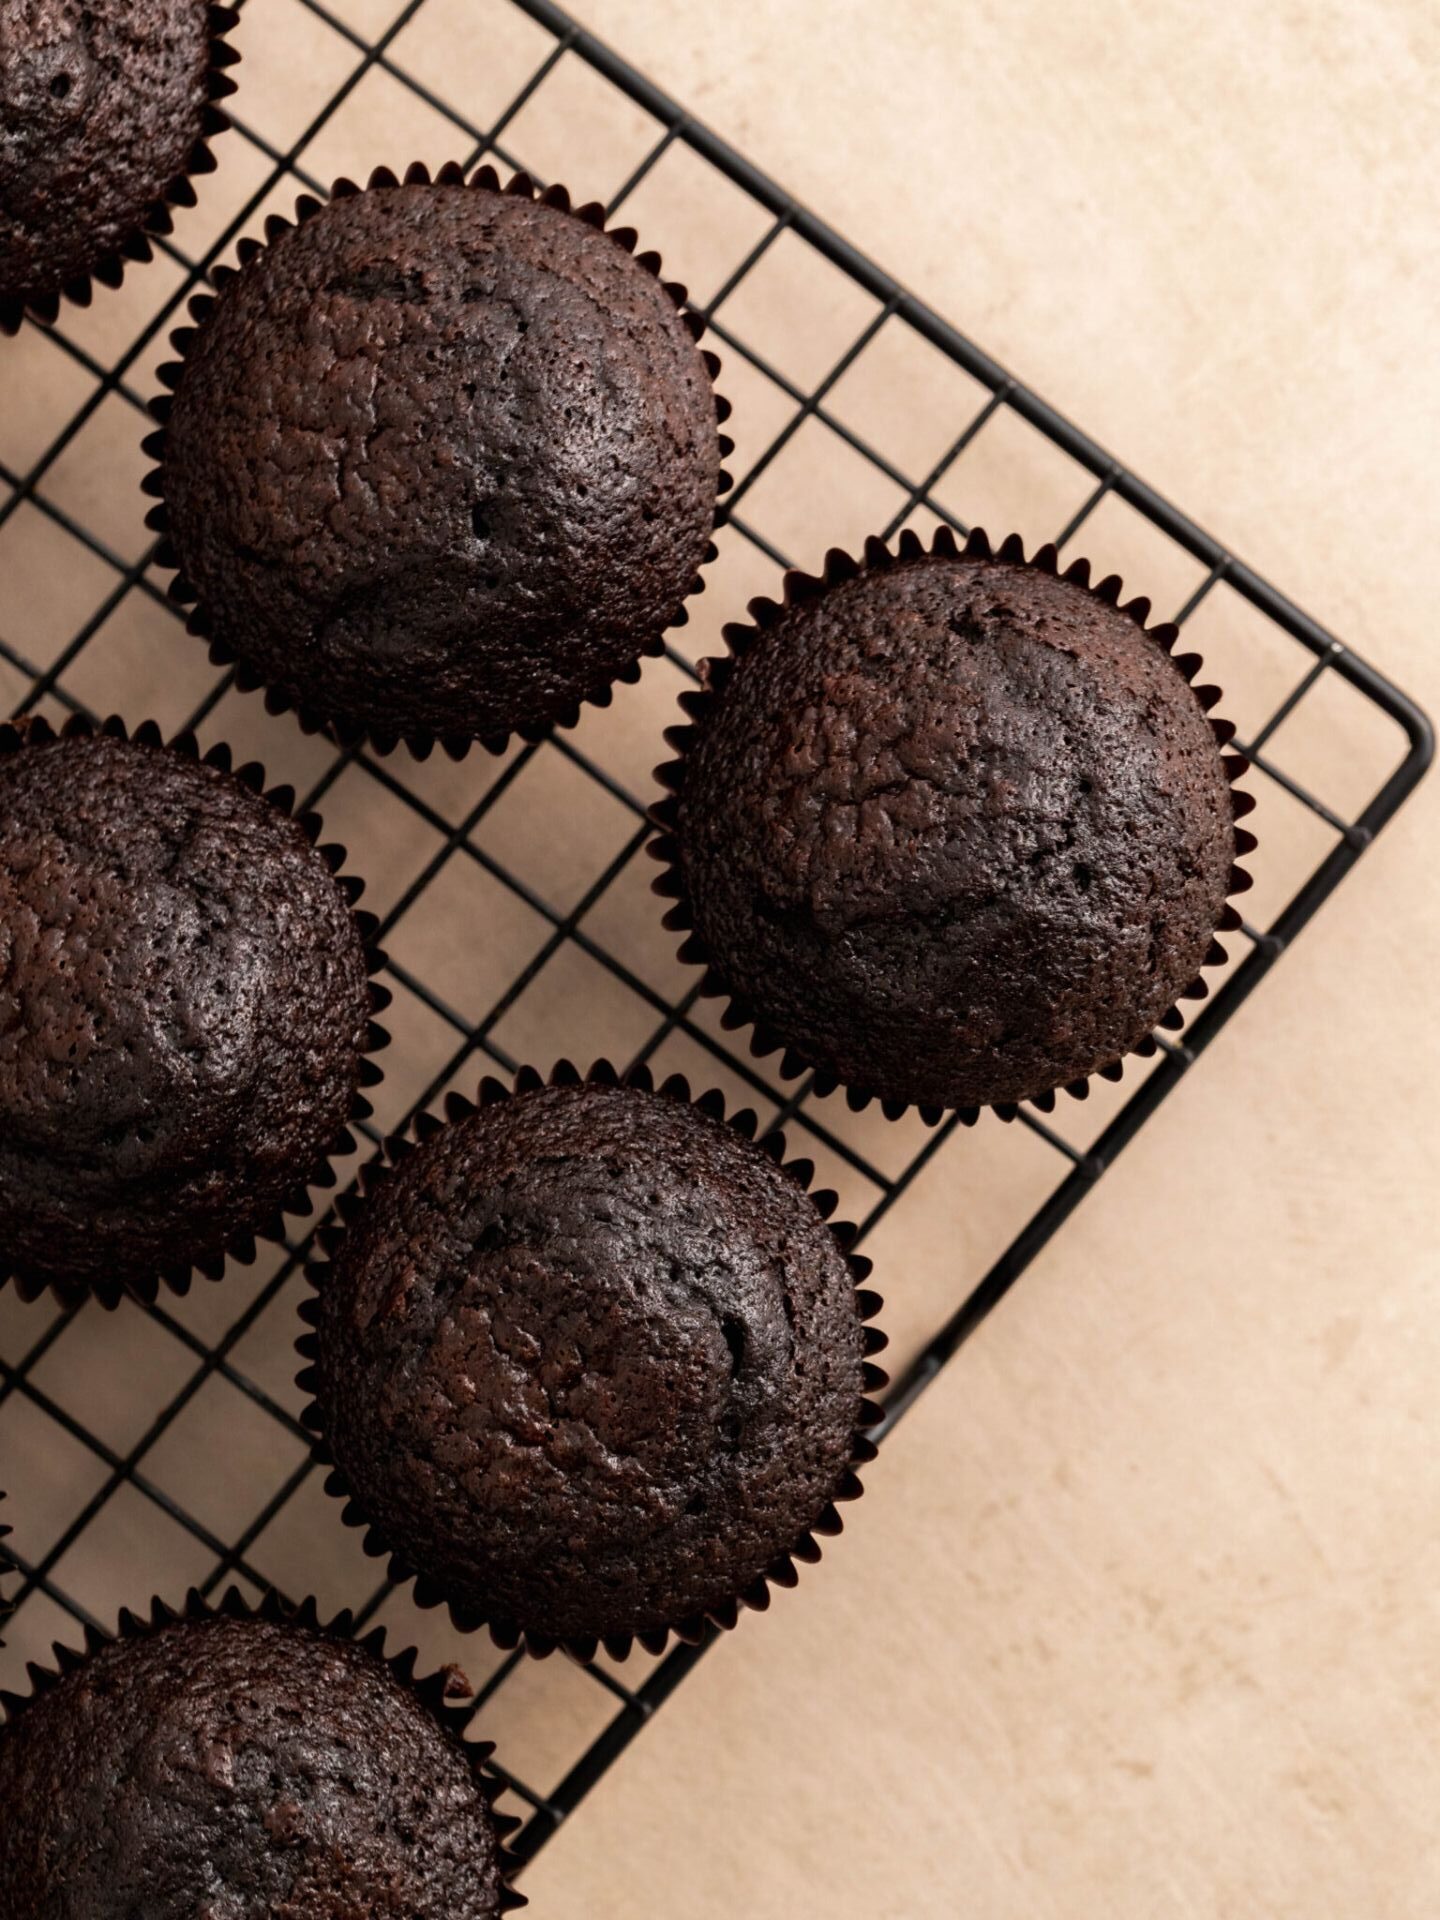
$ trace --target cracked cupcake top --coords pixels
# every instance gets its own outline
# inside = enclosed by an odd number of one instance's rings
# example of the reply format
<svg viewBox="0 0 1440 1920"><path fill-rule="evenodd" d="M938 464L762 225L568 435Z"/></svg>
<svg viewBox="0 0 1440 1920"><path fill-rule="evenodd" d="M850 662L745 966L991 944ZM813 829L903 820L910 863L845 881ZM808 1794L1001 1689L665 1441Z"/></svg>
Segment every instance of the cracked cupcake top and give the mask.
<svg viewBox="0 0 1440 1920"><path fill-rule="evenodd" d="M7 1914L97 1920L142 1913L151 1920L355 1920L372 1915L407 1920L485 1920L501 1911L501 1870L491 1812L467 1758L420 1702L372 1652L352 1643L259 1618L188 1619L108 1644L22 1711L14 1727L0 1731L0 1879Z"/></svg>
<svg viewBox="0 0 1440 1920"><path fill-rule="evenodd" d="M197 590L218 638L262 678L317 715L358 727L494 737L547 724L608 683L674 620L708 550L720 471L715 399L704 361L662 284L616 241L560 208L479 187L414 183L341 198L275 241L230 282L188 351L166 431L163 487L180 569Z"/></svg>
<svg viewBox="0 0 1440 1920"><path fill-rule="evenodd" d="M175 751L97 735L27 744L0 759L0 1268L60 1284L111 1286L219 1255L234 1232L268 1226L284 1198L309 1177L349 1117L370 1010L363 943L337 881L297 823L230 775Z"/></svg>
<svg viewBox="0 0 1440 1920"><path fill-rule="evenodd" d="M707 702L683 766L676 816L680 868L698 934L725 986L773 1036L845 1084L897 1102L960 1108L1029 1098L1110 1064L1137 1044L1199 972L1224 905L1234 848L1231 802L1217 744L1200 703L1168 655L1123 612L1072 583L1016 564L935 554L863 571L787 608L737 661L723 689Z"/></svg>
<svg viewBox="0 0 1440 1920"><path fill-rule="evenodd" d="M860 1410L862 1337L849 1267L806 1193L748 1140L684 1102L627 1087L549 1087L483 1108L408 1154L372 1196L321 1283L317 1393L327 1440L360 1505L388 1546L459 1605L557 1639L660 1630L736 1597L796 1544L828 1505L849 1462Z"/></svg>
<svg viewBox="0 0 1440 1920"><path fill-rule="evenodd" d="M21 299L56 292L118 250L185 167L202 130L210 52L206 0L29 0L5 0L0 9L0 296Z"/></svg>

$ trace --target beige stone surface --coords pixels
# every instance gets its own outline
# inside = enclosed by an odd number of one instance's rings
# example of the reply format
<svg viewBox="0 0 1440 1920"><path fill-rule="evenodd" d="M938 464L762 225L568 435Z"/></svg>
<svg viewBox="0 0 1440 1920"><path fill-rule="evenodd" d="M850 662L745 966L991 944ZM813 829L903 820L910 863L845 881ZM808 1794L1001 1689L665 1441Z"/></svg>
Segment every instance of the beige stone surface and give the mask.
<svg viewBox="0 0 1440 1920"><path fill-rule="evenodd" d="M1429 1920L1440 1908L1440 1268L1435 1173L1438 782L1425 786L1135 1145L895 1435L824 1567L715 1651L527 1876L536 1915L1009 1920ZM1430 553L1440 515L1440 256L1434 244L1440 18L1427 0L1259 1L789 0L697 10L651 0L588 0L587 22L1429 706L1440 705ZM45 1408L70 1409L123 1453L195 1364L174 1336L132 1311L82 1314L35 1368L35 1394L0 1394L0 1476L26 1557L47 1553L107 1474ZM990 1121L954 1140L874 1238L900 1354L921 1340L1054 1180L1054 1156L1031 1136ZM456 858L392 932L394 956L471 1018L486 1011L551 927L475 861ZM302 1460L297 1442L215 1378L145 1453L144 1474L216 1535L233 1539ZM635 826L546 747L475 834L563 915ZM114 1495L59 1559L56 1582L100 1615L209 1572L211 1551L134 1489ZM484 124L549 48L498 0L428 0L395 57ZM64 676L75 697L179 724L214 678L162 609L132 593ZM48 666L116 578L32 508L0 530L0 636ZM352 67L355 54L293 0L249 0L242 104L250 125L284 147ZM654 1009L570 944L495 1030L514 1055L636 1048ZM569 65L510 130L521 156L593 193L619 186L653 130ZM804 442L752 502L802 562L883 522L893 496L826 446ZM882 347L835 403L916 471L980 397L942 365ZM800 384L823 373L868 317L847 290L778 252L772 276L738 295L735 316ZM1048 536L1084 497L1083 479L1007 427L978 441L941 493L959 514ZM112 398L48 477L44 492L130 560L142 554L133 410ZM247 1546L243 1571L349 1604L376 1580L314 1478ZM550 1661L499 1694L489 1728L526 1777L553 1782L604 1718L599 1692ZM316 175L456 152L455 127L374 72L301 158ZM749 209L665 167L637 194L631 215L703 293L758 231ZM386 912L444 843L434 826L351 768L324 803ZM0 349L0 461L23 471L84 396L88 375L31 329ZM1326 691L1275 743L1342 810L1363 800L1396 744L1364 709ZM1258 722L1305 665L1218 593L1195 623L1243 725ZM587 714L574 744L639 792L682 681L663 661L607 713ZM684 984L635 870L584 923L656 993ZM382 1118L452 1074L456 1032L402 990ZM1195 575L1109 504L1079 542L1174 607ZM325 750L231 693L206 726L301 784L320 776ZM1267 794L1254 917L1271 914L1323 845L1306 815ZM102 358L121 351L180 274L163 260L64 329ZM290 1408L295 1281L236 1346L235 1364ZM267 178L257 150L233 138L180 240L199 249ZM200 1339L218 1338L275 1269L275 1256L169 1309ZM683 645L694 654L766 575L730 540ZM414 784L445 820L459 820L501 770L476 759L421 768ZM784 399L730 360L740 466L786 419ZM497 1658L396 1597L382 1616L481 1680ZM68 1623L38 1596L15 1622L0 1684ZM899 1166L921 1135L830 1111L839 1137ZM0 1293L0 1359L14 1364L49 1320ZM876 1194L823 1145L816 1156L857 1212ZM382 29L392 0L333 1L358 29ZM720 1080L695 1040L675 1037L663 1062ZM1056 1122L1080 1140L1095 1121L1073 1108Z"/></svg>

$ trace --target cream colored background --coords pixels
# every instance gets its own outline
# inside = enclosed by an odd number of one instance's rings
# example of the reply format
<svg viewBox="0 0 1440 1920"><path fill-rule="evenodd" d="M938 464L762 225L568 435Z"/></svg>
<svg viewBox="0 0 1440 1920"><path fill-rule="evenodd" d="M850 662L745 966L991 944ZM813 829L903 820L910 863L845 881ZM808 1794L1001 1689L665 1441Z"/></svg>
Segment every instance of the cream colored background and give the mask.
<svg viewBox="0 0 1440 1920"><path fill-rule="evenodd" d="M527 1876L537 1915L1018 1920L1429 1920L1440 1907L1440 1447L1440 1274L1433 1184L1437 903L1433 851L1440 782L1426 787L1085 1208L899 1431L822 1571L719 1648ZM1440 17L1423 0L1316 5L804 0L684 10L661 0L590 0L588 22L1431 707L1440 706L1429 560L1437 523L1440 279L1435 233ZM875 1250L902 1352L941 1316L955 1273L1033 1205L1024 1137L990 1123L959 1139L885 1226ZM184 1373L167 1335L87 1311L54 1349L41 1383L125 1447ZM220 1533L234 1533L295 1461L212 1386L146 1468ZM536 930L461 861L461 881L398 928L394 951L472 1011L489 1003ZM143 604L115 620L69 678L82 698L181 716L208 684L201 657ZM160 1556L182 1584L210 1563L127 1493L62 1564L66 1585L102 1612L148 1591ZM250 0L242 109L281 140L287 103L323 98L346 67L289 0ZM44 661L108 585L33 522L0 555L0 619ZM0 1455L23 1550L42 1551L97 1472L25 1403L0 1408ZM537 834L529 802L496 809L486 841L567 906L623 830L547 760L571 838ZM53 495L127 553L140 553L133 420L118 403L52 480ZM252 1554L269 1577L347 1601L374 1582L314 1485ZM590 975L545 976L502 1034L518 1054L639 1041ZM325 805L388 906L434 844L350 774ZM0 452L37 453L83 390L53 348L31 331L11 347ZM317 174L455 150L378 82L312 156ZM1077 499L980 443L953 500L965 515L1052 531ZM580 737L627 778L639 778L676 688L664 663ZM456 0L428 0L451 27L412 52L503 98L533 56L455 34ZM324 752L231 695L214 724L289 779L316 776ZM114 352L171 269L161 263L70 325L98 353ZM401 1009L385 1098L412 1098L444 1057L444 1038ZM542 1738L541 1695L567 1682L553 1661L502 1696L493 1730L512 1747ZM288 1394L292 1295L237 1356L275 1394ZM1294 750L1343 791L1357 713L1336 709ZM245 198L257 168L233 139L188 231ZM219 1330L257 1282L241 1273L173 1310L201 1334ZM1124 526L1098 516L1081 545L1114 549L1139 587L1165 562ZM924 422L927 394L897 376L862 403L894 434ZM748 582L728 549L686 644L705 642ZM453 813L494 773L476 761L419 775L421 790ZM533 116L525 152L575 152L593 133L579 117ZM832 475L824 525L858 539L879 510ZM618 950L651 926L646 899L626 892L599 925ZM45 1313L0 1296L0 1352L21 1351ZM762 396L735 371L741 453L763 444ZM1311 847L1284 809L1263 817L1269 861ZM1224 677L1279 697L1295 674L1247 657ZM17 1622L10 1659L65 1627L38 1601ZM842 297L804 321L835 354L854 330ZM597 127L590 176L602 192L626 172ZM1219 601L1205 611L1206 651L1239 648ZM767 508L812 543L815 523L774 488ZM440 1655L442 1634L395 1605L386 1615ZM761 332L785 314L778 292L747 314ZM391 0L355 0L346 16L373 26ZM656 188L645 231L677 212Z"/></svg>

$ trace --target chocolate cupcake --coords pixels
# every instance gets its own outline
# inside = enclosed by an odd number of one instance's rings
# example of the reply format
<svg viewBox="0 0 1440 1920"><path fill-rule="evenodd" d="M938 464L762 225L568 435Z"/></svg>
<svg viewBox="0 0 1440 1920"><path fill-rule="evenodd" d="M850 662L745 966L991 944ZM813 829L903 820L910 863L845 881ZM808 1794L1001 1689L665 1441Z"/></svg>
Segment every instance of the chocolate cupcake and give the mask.
<svg viewBox="0 0 1440 1920"><path fill-rule="evenodd" d="M913 1103L927 1113L1041 1099L1098 1071L1113 1074L1184 996L1204 996L1201 967L1226 958L1214 935L1238 920L1226 897L1251 883L1233 861L1254 839L1234 822L1252 803L1229 786L1245 763L1220 751L1234 729L1206 717L1219 692L1190 685L1199 658L1171 659L1175 627L1145 628L1148 600L1120 607L1118 578L1091 589L1086 561L1057 574L1053 547L1027 565L1018 538L994 553L980 533L962 551L944 528L928 553L913 534L902 535L898 558L872 540L863 565L832 553L823 579L788 575L783 605L753 603L754 626L726 629L733 660L707 662L707 691L681 701L695 722L668 735L683 757L659 771L672 796L653 811L662 834L652 849L669 867L656 889L679 900L665 924L690 931L681 956L707 963L706 989L732 996L731 1023L754 1022L756 1052L786 1048L785 1073L812 1069L822 1093L845 1084L856 1106L877 1095L892 1114Z"/></svg>
<svg viewBox="0 0 1440 1920"><path fill-rule="evenodd" d="M152 1298L158 1276L183 1289L193 1267L218 1277L227 1251L253 1258L255 1233L280 1234L282 1210L308 1211L307 1182L331 1182L327 1156L353 1147L346 1122L370 1111L357 1089L380 1077L363 1055L384 1040L370 1015L389 996L366 976L380 961L364 944L375 923L350 911L361 883L335 875L344 851L315 845L318 817L292 818L288 790L265 795L258 765L232 775L224 748L203 757L187 738L166 749L150 724L130 739L117 721L98 734L77 722L58 737L42 721L0 729L0 1275L11 1274L28 1297L48 1285L65 1298L91 1292L112 1306L125 1288Z"/></svg>
<svg viewBox="0 0 1440 1920"><path fill-rule="evenodd" d="M563 1065L548 1087L527 1071L513 1094L487 1081L478 1110L460 1101L352 1205L308 1313L318 1332L301 1343L315 1363L300 1379L316 1398L306 1417L338 1468L330 1490L348 1495L347 1519L370 1527L369 1549L391 1552L394 1578L417 1573L420 1604L448 1602L457 1624L545 1654L558 1642L588 1658L600 1640L621 1656L635 1637L658 1649L671 1627L693 1638L709 1619L734 1626L738 1604L768 1605L768 1581L794 1584L796 1558L818 1558L814 1535L840 1530L833 1502L859 1495L854 1466L874 1453L860 1431L877 1417L863 1393L885 1378L863 1358L884 1342L861 1325L880 1302L854 1290L870 1263L844 1257L852 1231L823 1225L835 1196L808 1197L808 1166L782 1167L779 1136L757 1147L713 1095L693 1106L683 1080L651 1092L648 1074L624 1085L603 1065L585 1082Z"/></svg>
<svg viewBox="0 0 1440 1920"><path fill-rule="evenodd" d="M192 0L10 0L0 10L0 331L15 333L26 310L47 321L55 319L61 294L88 305L93 279L118 287L126 261L149 261L149 235L170 232L169 206L195 204L191 177L214 169L208 139L230 124L215 102L235 89L224 70L239 58L223 37L238 17L233 9Z"/></svg>
<svg viewBox="0 0 1440 1920"><path fill-rule="evenodd" d="M0 1888L6 1920L186 1920L202 1914L241 1920L396 1917L405 1920L487 1920L525 1902L505 1882L512 1863L500 1842L516 1823L491 1810L498 1785L483 1766L493 1748L464 1743L464 1717L444 1708L447 1680L465 1684L454 1672L414 1685L414 1653L386 1662L383 1631L355 1643L347 1616L322 1629L312 1602L293 1615L273 1601L252 1615L233 1592L216 1613L193 1597L183 1617L157 1603L149 1622L122 1613L118 1640L91 1632L83 1655L57 1648L58 1673L30 1669L36 1691L25 1701L8 1696L0 1740Z"/></svg>
<svg viewBox="0 0 1440 1920"><path fill-rule="evenodd" d="M150 486L164 500L150 522L170 534L162 556L181 570L175 597L200 603L191 626L212 638L216 660L238 660L244 685L268 687L272 707L297 706L304 724L424 752L437 736L458 753L476 736L493 746L575 720L582 700L602 700L679 621L711 546L722 449L711 377L719 363L695 345L703 325L679 310L685 290L660 280L658 255L633 255L633 231L606 232L598 206L572 211L561 187L539 197L523 174L504 193L488 167L468 185L453 166L432 182L425 169L373 175L367 192L340 181L328 206L302 198L295 227L272 217L266 247L242 246L243 269L191 307L202 326L174 336L184 360L161 371L175 394L155 407L165 429L145 443L162 463Z"/></svg>

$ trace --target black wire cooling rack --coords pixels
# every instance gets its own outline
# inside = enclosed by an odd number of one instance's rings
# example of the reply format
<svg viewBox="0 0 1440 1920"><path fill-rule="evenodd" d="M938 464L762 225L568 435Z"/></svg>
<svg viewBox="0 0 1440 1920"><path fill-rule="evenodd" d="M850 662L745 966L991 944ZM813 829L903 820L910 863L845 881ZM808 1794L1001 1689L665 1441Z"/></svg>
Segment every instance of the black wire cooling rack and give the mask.
<svg viewBox="0 0 1440 1920"><path fill-rule="evenodd" d="M593 1007L620 996L629 1056L717 1081L799 1136L872 1236L948 1151L963 1183L968 1150L1028 1159L990 1247L966 1246L890 1391L887 1431L1022 1273L1366 850L1426 770L1433 745L1427 719L1402 693L548 0L270 1L238 34L246 62L216 181L126 288L0 349L0 706L54 713L123 706L128 674L164 684L172 726L243 738L314 805L346 814L354 866L411 864L381 906L391 984L412 1022L390 1054L378 1123L388 1130L487 1068L586 1052ZM707 592L658 669L663 718L720 624L789 565L873 532L978 519L1099 556L1119 546L1137 589L1197 634L1257 774L1261 923L1246 921L1223 981L1187 1026L1090 1103L983 1120L976 1135L863 1121L733 1049L642 893L649 765L664 755L638 688L567 736L445 769L307 742L208 666L153 573L154 545L115 504L134 490L142 414L170 326L238 237L301 190L324 193L360 104L371 117L472 166L484 155L595 196L597 166L611 171L610 214L623 207L682 277L688 264L654 222L711 248L691 291L718 347L742 445ZM644 1669L550 1661L542 1699L533 1663L462 1640L367 1571L324 1494L291 1387L289 1345L309 1238L296 1238L218 1287L111 1317L0 1298L0 1483L9 1482L18 1576L0 1679L18 1686L21 1657L161 1588L314 1590L483 1675L473 1717L511 1759L510 1785L530 1813L518 1849L533 1856L705 1653L683 1645ZM564 786L568 820L604 816L610 840L585 832L558 865L523 866L508 852L540 778ZM311 93L298 124L269 111L258 35L294 45ZM524 959L473 1001L476 955L520 916ZM25 568L44 571L42 632L13 628ZM32 420L25 395L36 355L47 386L74 398ZM805 310L804 351L767 344L797 301ZM406 943L442 894L437 933ZM476 101L506 75L509 99ZM369 155L400 167L416 152Z"/></svg>

